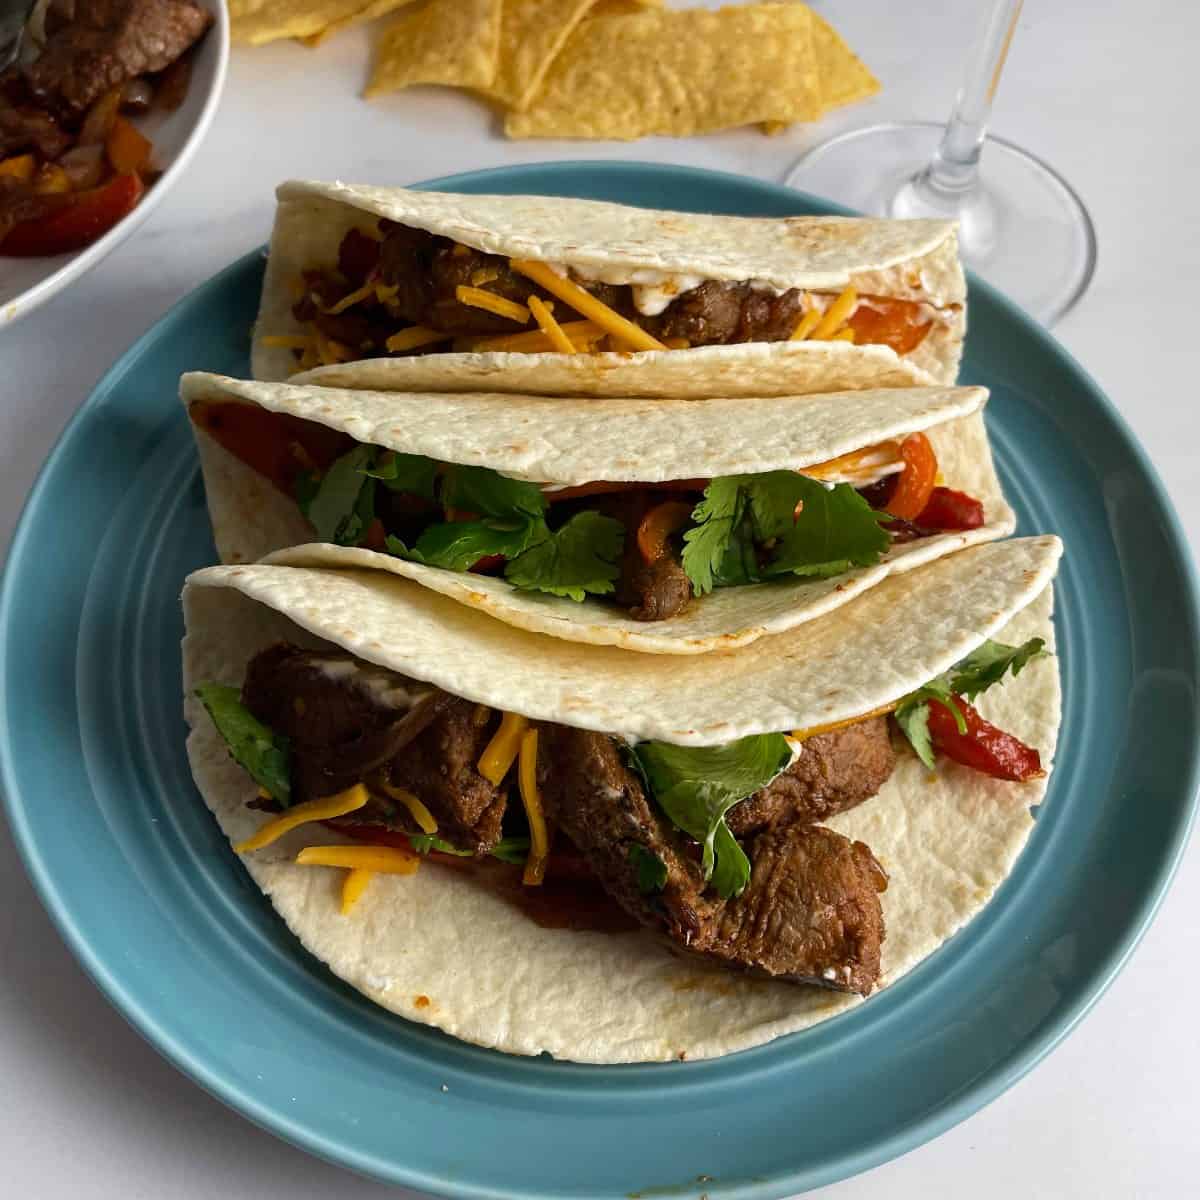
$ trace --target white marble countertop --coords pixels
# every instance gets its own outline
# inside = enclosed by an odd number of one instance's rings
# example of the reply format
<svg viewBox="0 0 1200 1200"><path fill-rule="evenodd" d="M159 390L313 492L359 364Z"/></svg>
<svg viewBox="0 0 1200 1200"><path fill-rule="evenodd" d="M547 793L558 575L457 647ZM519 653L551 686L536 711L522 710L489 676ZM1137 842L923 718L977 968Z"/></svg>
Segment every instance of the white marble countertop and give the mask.
<svg viewBox="0 0 1200 1200"><path fill-rule="evenodd" d="M947 110L979 3L843 1L821 5L883 79L884 94L808 130L769 139L749 130L688 141L654 140L636 144L506 143L483 107L460 95L426 88L369 105L356 97L366 72L365 34L351 31L313 53L295 44L234 53L223 109L188 174L137 235L67 293L0 336L0 554L36 472L69 416L113 360L178 298L266 236L275 182L294 175L399 184L471 168L555 158L635 158L693 164L778 180L804 146L843 128L890 118L940 118ZM1136 6L1041 0L1026 7L1000 92L994 130L1048 159L1075 185L1093 212L1101 250L1092 289L1056 332L1114 399L1159 466L1195 549L1200 543L1200 406L1194 394L1200 237L1195 233L1200 161L1190 89L1200 31L1200 6L1153 0ZM356 1199L401 1194L308 1157L234 1115L161 1060L109 1007L61 945L25 878L5 829L0 828L0 1038L2 1193L34 1200L247 1197L257 1200ZM1008 1200L1012 1196L1176 1198L1194 1194L1200 1158L1200 1045L1193 990L1200 986L1200 857L1190 854L1155 924L1125 971L1078 1030L1045 1063L981 1113L906 1157L819 1193L834 1200L886 1195L891 1200L970 1194L973 1200Z"/></svg>

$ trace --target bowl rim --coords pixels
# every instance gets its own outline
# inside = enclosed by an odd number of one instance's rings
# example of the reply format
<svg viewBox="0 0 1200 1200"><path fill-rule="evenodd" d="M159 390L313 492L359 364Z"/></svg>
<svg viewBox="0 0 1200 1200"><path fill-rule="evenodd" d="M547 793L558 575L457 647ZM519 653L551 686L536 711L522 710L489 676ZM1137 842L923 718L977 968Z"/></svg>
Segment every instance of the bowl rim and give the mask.
<svg viewBox="0 0 1200 1200"><path fill-rule="evenodd" d="M175 158L136 207L98 240L78 251L57 269L0 306L0 332L38 308L98 264L134 233L159 205L189 165L212 124L225 86L230 49L230 25L226 0L214 0L207 6L215 18L206 40L215 42L215 57L205 99L197 119Z"/></svg>

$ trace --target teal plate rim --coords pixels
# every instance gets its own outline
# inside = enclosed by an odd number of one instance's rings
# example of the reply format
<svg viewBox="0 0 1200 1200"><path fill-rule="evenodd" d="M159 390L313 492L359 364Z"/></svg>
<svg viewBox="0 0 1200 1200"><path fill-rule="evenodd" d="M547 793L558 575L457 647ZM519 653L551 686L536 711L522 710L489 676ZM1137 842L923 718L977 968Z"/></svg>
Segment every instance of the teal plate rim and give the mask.
<svg viewBox="0 0 1200 1200"><path fill-rule="evenodd" d="M1058 531L1068 543L1056 613L1066 700L1060 761L1029 847L989 908L908 977L867 1004L812 1030L719 1061L605 1068L511 1058L462 1044L374 1009L300 952L216 836L186 777L178 699L178 586L185 571L211 557L190 437L167 376L192 367L243 371L262 262L260 250L234 262L175 306L113 365L66 427L29 494L0 587L0 785L16 843L37 891L65 941L116 1009L171 1062L231 1107L297 1146L370 1176L441 1194L478 1197L673 1195L774 1198L831 1182L906 1152L963 1119L1018 1080L1075 1026L1119 971L1156 912L1194 821L1200 750L1193 742L1200 663L1196 578L1185 539L1151 463L1111 404L1065 351L1012 304L973 277L965 380L993 387L988 420L1002 477L1026 532ZM840 210L777 185L693 168L623 162L563 162L471 172L420 185L457 190L591 195L648 205L769 215ZM282 1027L229 1031L236 1004L258 1004ZM220 976L235 960L247 977ZM62 504L80 515L62 523Z"/></svg>

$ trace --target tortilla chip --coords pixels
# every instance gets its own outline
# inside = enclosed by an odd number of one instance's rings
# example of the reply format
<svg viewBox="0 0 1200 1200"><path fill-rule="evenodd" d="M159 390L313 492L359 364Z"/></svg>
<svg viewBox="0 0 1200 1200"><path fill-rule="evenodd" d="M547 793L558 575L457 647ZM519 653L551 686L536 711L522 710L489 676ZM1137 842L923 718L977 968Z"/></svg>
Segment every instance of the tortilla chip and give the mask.
<svg viewBox="0 0 1200 1200"><path fill-rule="evenodd" d="M822 112L867 98L881 90L879 81L847 45L840 35L819 13L812 12L813 47L817 65ZM761 131L768 136L775 136L790 127L790 121L774 119L762 122Z"/></svg>
<svg viewBox="0 0 1200 1200"><path fill-rule="evenodd" d="M495 80L484 94L520 112L529 106L551 64L572 32L596 4L596 0L505 0L501 19L499 61Z"/></svg>
<svg viewBox="0 0 1200 1200"><path fill-rule="evenodd" d="M820 94L812 34L812 14L802 5L753 4L714 11L653 9L638 13L598 16L583 22L567 41L528 111L509 114L505 127L509 137L568 137L632 139L649 134L684 136L772 119L813 120L821 113Z"/></svg>
<svg viewBox="0 0 1200 1200"><path fill-rule="evenodd" d="M417 84L437 84L485 89L492 85L496 76L499 57L502 0L433 0L415 12L402 14L383 34L373 75L365 93L368 98Z"/></svg>
<svg viewBox="0 0 1200 1200"><path fill-rule="evenodd" d="M849 47L837 31L820 14L813 12L812 17L812 30L814 53L816 58L822 107L826 110L864 99L881 91L881 83Z"/></svg>
<svg viewBox="0 0 1200 1200"><path fill-rule="evenodd" d="M413 2L415 0L374 0L359 10L332 22L317 33L301 39L307 46L315 48L327 39L349 27L374 20Z"/></svg>
<svg viewBox="0 0 1200 1200"><path fill-rule="evenodd" d="M305 38L320 34L329 27L354 18L368 6L370 0L228 0L232 40L244 44L259 45L283 38ZM397 0L404 4L410 0Z"/></svg>

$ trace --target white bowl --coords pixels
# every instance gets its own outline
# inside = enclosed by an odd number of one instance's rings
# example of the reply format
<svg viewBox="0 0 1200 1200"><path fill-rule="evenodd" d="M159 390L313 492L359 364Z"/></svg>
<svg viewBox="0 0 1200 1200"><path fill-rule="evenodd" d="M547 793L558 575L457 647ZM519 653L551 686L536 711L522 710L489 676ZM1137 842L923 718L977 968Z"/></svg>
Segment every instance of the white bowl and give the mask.
<svg viewBox="0 0 1200 1200"><path fill-rule="evenodd" d="M229 52L229 22L224 0L207 0L207 5L214 13L215 20L194 57L190 83L184 103L172 113L151 113L138 125L154 141L153 163L163 173L132 212L94 243L76 252L52 256L23 258L0 256L0 329L30 312L91 269L134 232L180 178L212 122L224 83Z"/></svg>

